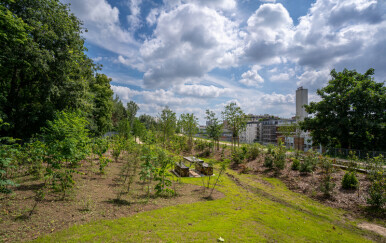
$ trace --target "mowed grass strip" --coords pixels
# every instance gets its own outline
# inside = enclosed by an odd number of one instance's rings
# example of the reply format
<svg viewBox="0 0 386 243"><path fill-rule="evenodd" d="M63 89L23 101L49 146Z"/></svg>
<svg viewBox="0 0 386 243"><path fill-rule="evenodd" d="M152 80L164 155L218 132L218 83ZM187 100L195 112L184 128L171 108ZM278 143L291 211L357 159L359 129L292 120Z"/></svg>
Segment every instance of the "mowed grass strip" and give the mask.
<svg viewBox="0 0 386 243"><path fill-rule="evenodd" d="M109 242L187 242L193 241L204 242L214 242L221 236L227 242L263 242L268 241L295 242L371 242L367 236L372 234L355 227L355 222L349 221L343 216L344 211L326 207L302 195L290 191L279 180L272 178L264 178L254 175L240 175L228 170L228 176L224 175L220 180L219 185L216 189L224 193L226 197L219 200L167 207L151 211L141 213L125 218L98 221L83 225L75 225L66 230L48 235L37 239L36 242L56 242L61 241L76 242L80 241ZM184 178L181 182L202 185L201 178ZM234 183L236 178L239 183ZM269 182L272 186L265 184Z"/></svg>

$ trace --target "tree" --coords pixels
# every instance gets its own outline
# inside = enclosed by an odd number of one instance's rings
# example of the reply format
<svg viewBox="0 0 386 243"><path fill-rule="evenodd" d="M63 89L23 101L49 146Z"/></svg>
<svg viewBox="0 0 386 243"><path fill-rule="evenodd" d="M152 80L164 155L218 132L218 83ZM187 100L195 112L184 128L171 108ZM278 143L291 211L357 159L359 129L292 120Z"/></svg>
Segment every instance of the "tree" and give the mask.
<svg viewBox="0 0 386 243"><path fill-rule="evenodd" d="M91 82L90 87L91 92L94 94L94 108L92 114L95 127L93 132L97 135L101 135L105 133L111 129L112 125L112 114L113 104L112 100L113 92L110 86L111 79L106 76L107 75L101 74L97 74L95 79Z"/></svg>
<svg viewBox="0 0 386 243"><path fill-rule="evenodd" d="M139 121L144 124L147 130L154 130L156 126L156 123L154 117L151 116L146 114L143 114L139 116Z"/></svg>
<svg viewBox="0 0 386 243"><path fill-rule="evenodd" d="M130 124L131 130L133 129L133 126L136 114L139 109L138 105L133 101L131 101L127 103L127 108L126 113L127 111L127 117Z"/></svg>
<svg viewBox="0 0 386 243"><path fill-rule="evenodd" d="M184 134L188 136L189 147L190 146L192 146L193 135L197 133L198 131L198 118L193 115L195 114L191 113L192 114L188 113L184 114L181 114L180 117L180 123Z"/></svg>
<svg viewBox="0 0 386 243"><path fill-rule="evenodd" d="M52 120L56 112L68 109L79 109L88 115L92 110L92 95L90 95L89 84L94 78L96 67L91 59L85 55L84 40L81 36L82 30L80 21L69 11L68 6L61 3L57 0L5 0L0 2L0 115L10 126L0 129L0 135L22 138L28 138L33 134L39 132L47 120Z"/></svg>
<svg viewBox="0 0 386 243"><path fill-rule="evenodd" d="M127 116L125 107L124 106L122 102L116 94L116 97L113 99L112 100L113 105L112 109L112 124L115 130L118 130L119 126L121 120L126 119Z"/></svg>
<svg viewBox="0 0 386 243"><path fill-rule="evenodd" d="M159 116L160 124L160 128L163 135L163 141L165 147L165 142L168 141L170 136L174 134L176 126L176 116L175 112L174 112L166 106L162 111L160 115Z"/></svg>
<svg viewBox="0 0 386 243"><path fill-rule="evenodd" d="M309 114L313 114L313 117L307 118L301 124L301 129L311 131L314 143L326 146L333 147L367 150L386 150L386 140L383 138L386 133L386 88L383 83L375 82L371 76L374 75L374 69L369 69L363 75L353 70L349 70L345 69L341 72L336 72L334 68L331 72L331 79L326 87L317 90L317 94L323 99L319 102L312 102L304 107Z"/></svg>
<svg viewBox="0 0 386 243"><path fill-rule="evenodd" d="M219 121L214 112L209 110L206 110L206 119L208 123L206 130L209 138L212 138L215 145L217 142L217 151L219 148L219 140L222 133L222 130L223 126Z"/></svg>
<svg viewBox="0 0 386 243"><path fill-rule="evenodd" d="M226 123L227 123L227 127L232 131L232 145L234 146L236 143L236 138L238 143L239 143L239 133L246 128L246 117L241 108L237 106L236 102L232 102L226 106L225 105L225 109L222 113L223 118Z"/></svg>

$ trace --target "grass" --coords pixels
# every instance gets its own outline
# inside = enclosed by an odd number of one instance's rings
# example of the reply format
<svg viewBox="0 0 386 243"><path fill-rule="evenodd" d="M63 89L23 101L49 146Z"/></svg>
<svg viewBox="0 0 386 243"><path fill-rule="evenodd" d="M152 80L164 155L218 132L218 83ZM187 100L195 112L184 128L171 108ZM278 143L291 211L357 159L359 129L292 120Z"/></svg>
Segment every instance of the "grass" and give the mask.
<svg viewBox="0 0 386 243"><path fill-rule="evenodd" d="M141 213L128 217L115 220L102 220L83 225L75 225L66 230L38 238L35 242L82 241L115 242L141 242L145 241L168 242L184 242L189 241L214 242L221 236L227 242L260 242L269 241L292 242L364 242L371 241L365 236L372 236L372 234L355 227L356 222L347 220L344 215L344 211L326 207L302 195L289 191L283 183L274 178L265 178L254 175L239 175L229 170L221 179L217 189L226 195L222 199L168 207ZM183 178L181 182L202 185L200 178Z"/></svg>

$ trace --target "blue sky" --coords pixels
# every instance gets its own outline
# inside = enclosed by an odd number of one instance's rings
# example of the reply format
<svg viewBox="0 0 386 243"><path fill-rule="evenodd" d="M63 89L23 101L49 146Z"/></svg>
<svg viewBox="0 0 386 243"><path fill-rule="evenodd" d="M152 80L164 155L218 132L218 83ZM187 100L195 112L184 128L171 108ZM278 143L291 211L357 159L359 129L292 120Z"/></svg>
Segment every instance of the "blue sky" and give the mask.
<svg viewBox="0 0 386 243"><path fill-rule="evenodd" d="M166 105L178 113L194 112L200 119L200 123L204 123L205 110L210 109L220 114L226 104L235 100L246 113L259 114L272 114L287 118L295 115L295 90L299 85L309 89L309 101L317 101L316 89L323 87L330 78L329 73L334 67L338 72L345 68L364 72L369 68L375 68L375 80L382 83L386 78L386 0L284 0L280 1L268 0L170 0L166 1L142 0L61 0L71 4L70 9L84 24L88 31L84 33L88 54L95 62L103 65L103 72L112 78L112 88L124 103L133 100L140 106L139 114L157 115Z"/></svg>

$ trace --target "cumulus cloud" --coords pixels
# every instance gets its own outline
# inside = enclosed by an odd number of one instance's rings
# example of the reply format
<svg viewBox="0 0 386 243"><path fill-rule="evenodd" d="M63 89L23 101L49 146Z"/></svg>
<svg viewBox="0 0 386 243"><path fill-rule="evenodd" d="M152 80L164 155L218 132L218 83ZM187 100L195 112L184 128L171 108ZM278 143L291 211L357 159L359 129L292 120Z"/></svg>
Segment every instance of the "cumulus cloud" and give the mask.
<svg viewBox="0 0 386 243"><path fill-rule="evenodd" d="M283 81L287 81L291 79L295 74L295 71L291 68L284 72L272 75L270 78L270 80L274 82ZM277 68L276 70L270 70L271 74L273 71L277 72Z"/></svg>
<svg viewBox="0 0 386 243"><path fill-rule="evenodd" d="M106 0L84 0L80 1L70 0L63 0L64 3L71 3L70 9L77 17L83 21L85 26L89 30L84 35L88 41L104 48L110 51L120 54L127 54L129 55L133 48L139 46L139 45L130 32L121 28L119 21L119 9L111 6Z"/></svg>
<svg viewBox="0 0 386 243"><path fill-rule="evenodd" d="M330 70L328 69L324 69L319 71L313 70L309 70L304 72L304 73L297 77L298 79L297 84L298 86L302 86L309 89L311 91L316 91L316 89L320 88L326 85L327 83L330 79Z"/></svg>
<svg viewBox="0 0 386 243"><path fill-rule="evenodd" d="M191 85L179 85L174 87L173 90L175 93L183 96L187 96L205 98L215 98L230 92L231 91L227 88L220 88L213 85L208 85L210 86L204 85L193 84Z"/></svg>
<svg viewBox="0 0 386 243"><path fill-rule="evenodd" d="M260 64L269 65L282 62L281 61L280 57L285 54L286 50L292 39L293 33L293 22L288 12L282 4L274 4L269 3L265 4L262 4L248 20L247 25L248 34L245 39L245 45L243 51L243 56L248 60Z"/></svg>
<svg viewBox="0 0 386 243"><path fill-rule="evenodd" d="M296 28L296 32L292 49L292 56L301 66L321 69L324 68L331 68L339 66L343 67L354 68L362 67L367 64L371 67L380 63L377 59L378 57L384 60L384 52L378 50L385 50L386 46L384 31L386 24L386 1L342 0L338 1L318 0L310 9L308 14L300 18L299 24ZM373 50L376 45L378 51ZM383 62L379 67L386 64Z"/></svg>
<svg viewBox="0 0 386 243"><path fill-rule="evenodd" d="M215 67L226 67L232 65L232 51L235 47L238 39L236 29L236 25L231 21L214 10L204 7L199 7L193 4L183 4L169 12L162 12L158 19L157 26L154 32L154 38L145 41L140 50L142 56L147 65L147 69L144 75L144 82L147 87L168 87L174 84L186 82L188 78L201 77Z"/></svg>
<svg viewBox="0 0 386 243"><path fill-rule="evenodd" d="M128 28L132 31L134 31L136 30L141 26L140 13L141 9L140 6L142 2L142 0L130 0L128 4L129 4L129 6L131 14L127 16L127 20L129 24L130 27Z"/></svg>
<svg viewBox="0 0 386 243"><path fill-rule="evenodd" d="M257 87L264 82L264 80L258 73L258 72L261 68L260 66L256 65L254 65L251 69L241 75L242 79L238 81L246 86Z"/></svg>

